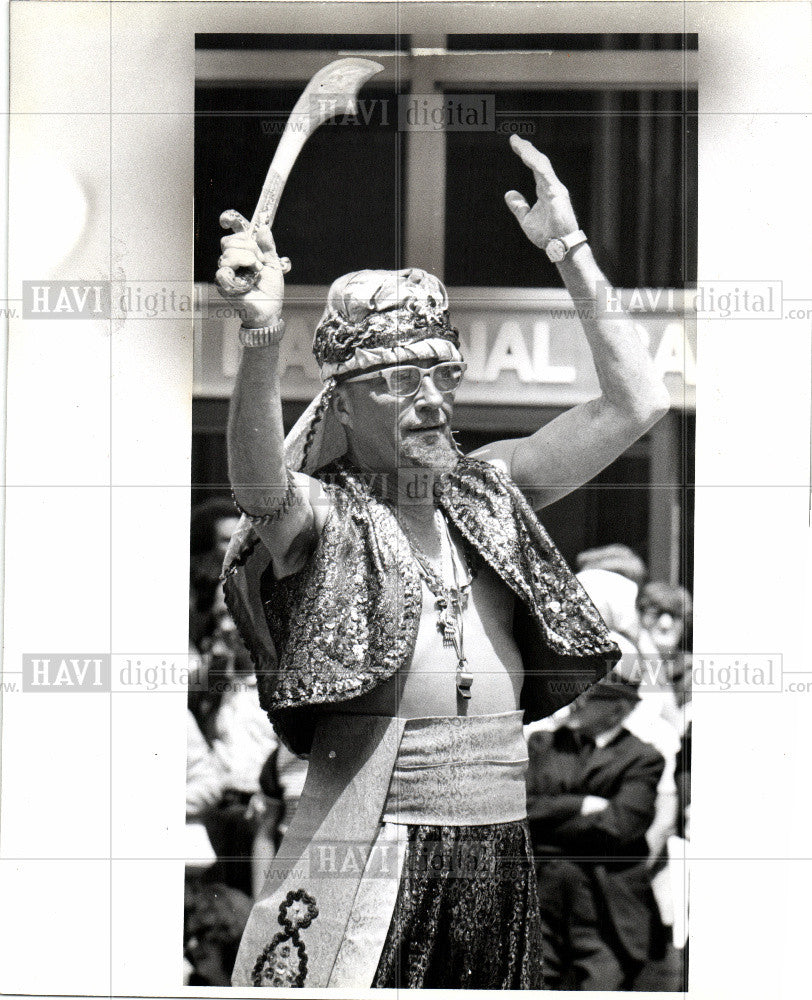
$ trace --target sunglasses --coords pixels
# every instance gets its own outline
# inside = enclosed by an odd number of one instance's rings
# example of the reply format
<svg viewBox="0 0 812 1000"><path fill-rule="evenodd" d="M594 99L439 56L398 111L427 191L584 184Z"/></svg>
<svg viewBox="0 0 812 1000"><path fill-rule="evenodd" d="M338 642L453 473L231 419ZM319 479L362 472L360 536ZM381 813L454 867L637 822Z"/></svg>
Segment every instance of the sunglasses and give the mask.
<svg viewBox="0 0 812 1000"><path fill-rule="evenodd" d="M377 371L348 376L345 380L361 381L382 378L386 383L388 391L397 398L408 398L418 394L424 378L430 377L435 388L442 393L454 392L459 386L467 366L464 362L442 362L430 368L425 368L415 365L403 365L384 368Z"/></svg>

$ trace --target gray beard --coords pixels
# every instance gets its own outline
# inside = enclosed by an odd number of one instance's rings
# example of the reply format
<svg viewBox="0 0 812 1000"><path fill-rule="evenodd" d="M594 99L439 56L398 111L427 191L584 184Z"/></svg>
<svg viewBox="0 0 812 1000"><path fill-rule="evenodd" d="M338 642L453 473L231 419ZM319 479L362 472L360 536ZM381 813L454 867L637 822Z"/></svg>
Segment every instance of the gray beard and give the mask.
<svg viewBox="0 0 812 1000"><path fill-rule="evenodd" d="M410 468L420 468L437 472L448 472L454 469L459 459L459 455L451 441L444 438L440 441L431 443L410 439L403 443L400 450L400 466Z"/></svg>

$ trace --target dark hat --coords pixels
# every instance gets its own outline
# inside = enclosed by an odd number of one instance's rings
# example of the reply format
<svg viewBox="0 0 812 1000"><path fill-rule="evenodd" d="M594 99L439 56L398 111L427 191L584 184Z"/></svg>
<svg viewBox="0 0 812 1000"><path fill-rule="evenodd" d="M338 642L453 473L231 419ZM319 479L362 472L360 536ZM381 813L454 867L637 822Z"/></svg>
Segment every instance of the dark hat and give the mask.
<svg viewBox="0 0 812 1000"><path fill-rule="evenodd" d="M612 700L625 700L632 704L640 702L639 684L633 681L628 680L616 671L612 671L605 677L595 684L585 693L584 698L589 699Z"/></svg>

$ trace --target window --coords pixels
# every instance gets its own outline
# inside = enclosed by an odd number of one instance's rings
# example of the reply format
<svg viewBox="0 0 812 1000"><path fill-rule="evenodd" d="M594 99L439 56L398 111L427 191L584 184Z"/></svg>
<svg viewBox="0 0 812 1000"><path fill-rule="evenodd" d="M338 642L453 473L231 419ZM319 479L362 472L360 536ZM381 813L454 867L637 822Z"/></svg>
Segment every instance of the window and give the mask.
<svg viewBox="0 0 812 1000"><path fill-rule="evenodd" d="M291 285L324 285L345 272L365 267L396 268L403 249L398 210L402 200L402 148L397 131L395 90L365 86L363 94L363 118L330 121L319 128L304 146L286 187L273 232L280 253L292 259ZM195 140L195 281L212 281L223 233L218 222L222 210L235 208L250 218L285 122L303 87L289 84L270 87L200 87L197 94Z"/></svg>
<svg viewBox="0 0 812 1000"><path fill-rule="evenodd" d="M533 178L508 145L511 132L528 139L550 157L556 173L569 190L578 219L610 281L617 286L679 287L696 279L696 245L695 214L697 170L695 91L685 111L681 91L503 90L495 92L495 132L449 132L446 136L446 281L453 286L556 287L561 283L555 268L544 255L533 252L503 200L504 192L514 187L533 203Z"/></svg>

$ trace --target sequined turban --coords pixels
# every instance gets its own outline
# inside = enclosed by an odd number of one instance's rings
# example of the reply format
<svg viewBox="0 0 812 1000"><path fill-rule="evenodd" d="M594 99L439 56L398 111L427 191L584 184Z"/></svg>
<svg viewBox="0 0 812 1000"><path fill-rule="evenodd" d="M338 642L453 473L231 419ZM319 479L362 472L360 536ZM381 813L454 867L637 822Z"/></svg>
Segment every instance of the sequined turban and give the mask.
<svg viewBox="0 0 812 1000"><path fill-rule="evenodd" d="M369 367L367 355L372 350L388 350L429 339L444 339L459 347L458 333L451 326L448 313L448 300L445 288L437 278L420 269L408 269L398 271L364 270L348 274L336 280L330 288L326 309L315 331L313 350L324 380L346 371Z"/></svg>

